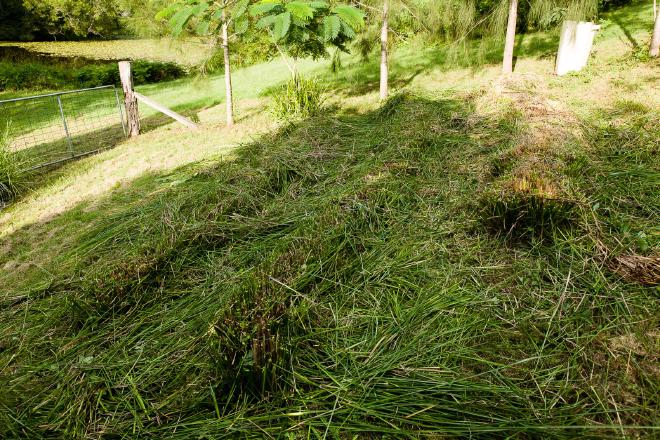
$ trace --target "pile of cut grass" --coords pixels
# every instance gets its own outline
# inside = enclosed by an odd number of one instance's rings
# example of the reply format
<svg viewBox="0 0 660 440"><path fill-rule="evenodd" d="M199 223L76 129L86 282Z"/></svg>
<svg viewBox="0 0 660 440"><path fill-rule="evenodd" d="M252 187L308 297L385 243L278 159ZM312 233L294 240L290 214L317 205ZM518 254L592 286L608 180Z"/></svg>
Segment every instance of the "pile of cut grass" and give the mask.
<svg viewBox="0 0 660 440"><path fill-rule="evenodd" d="M654 293L607 270L597 253L599 242L611 238L606 230L594 234L589 223L578 221L573 229L552 229L552 240L538 242L533 235L515 243L485 226L479 202L492 182L492 163L515 146L522 130L512 103L497 112L480 113L473 97L399 95L378 110L319 116L293 124L241 148L234 159L200 171L198 167L153 177L163 184L137 204L111 212L61 258L75 264L73 270L53 268L40 285L0 296L0 388L0 436L42 438L184 438L381 435L395 437L436 435L465 437L596 438L651 434L657 407L653 358L657 341ZM626 219L654 214L610 201L618 187L601 192L611 214ZM637 162L629 153L619 157L621 169L653 168L647 158ZM606 163L585 153L582 164L606 173ZM644 197L645 188L629 188L630 197ZM593 173L592 188L610 183ZM575 177L574 183L586 190L588 184ZM583 148L607 148L595 141Z"/></svg>

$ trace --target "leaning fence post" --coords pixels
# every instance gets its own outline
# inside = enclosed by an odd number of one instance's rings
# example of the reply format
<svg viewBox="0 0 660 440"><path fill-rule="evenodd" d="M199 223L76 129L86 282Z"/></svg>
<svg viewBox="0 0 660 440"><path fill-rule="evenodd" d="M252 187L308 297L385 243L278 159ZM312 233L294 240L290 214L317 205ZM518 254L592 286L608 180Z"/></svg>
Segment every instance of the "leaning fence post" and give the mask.
<svg viewBox="0 0 660 440"><path fill-rule="evenodd" d="M119 69L122 86L124 92L128 134L132 137L139 135L140 129L140 125L137 99L134 94L131 70L131 63L128 61L119 62Z"/></svg>

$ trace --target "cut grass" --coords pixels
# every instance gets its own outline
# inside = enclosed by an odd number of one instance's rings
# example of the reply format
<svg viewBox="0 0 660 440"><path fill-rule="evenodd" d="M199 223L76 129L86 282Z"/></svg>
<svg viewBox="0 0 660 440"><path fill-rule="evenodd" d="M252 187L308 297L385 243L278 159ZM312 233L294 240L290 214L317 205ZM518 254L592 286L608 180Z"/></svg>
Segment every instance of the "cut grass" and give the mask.
<svg viewBox="0 0 660 440"><path fill-rule="evenodd" d="M658 248L658 99L650 84L643 102L633 90L616 93L620 102L594 93L615 80L626 83L649 73L653 65L614 60L611 71L548 79L532 72L547 68L547 61L527 62L533 67L516 86L488 83L498 67L486 67L473 79L464 69L442 74L463 80L439 87L437 71L420 73L408 86L418 91L400 94L381 107L370 84L357 96L353 85L336 91L335 110L264 133L271 126L261 101L253 101L234 131L212 126L194 134L162 127L104 154L62 168L59 175L9 209L2 218L0 341L0 437L89 438L347 437L610 438L654 436L658 406L658 296L638 278L621 278L610 263L619 256L653 257ZM551 188L575 201L570 228L550 228L513 239L485 224L480 203L494 189L528 190L517 178L541 175L531 192L547 197ZM254 79L277 75L270 64L245 71L244 98L254 98L260 88L274 85ZM199 114L203 122L222 120L221 110L212 108ZM356 64L343 75L368 72ZM180 83L182 96L190 91L188 83ZM185 100L170 84L173 99ZM423 91L449 87L467 91Z"/></svg>
<svg viewBox="0 0 660 440"><path fill-rule="evenodd" d="M452 435L539 435L547 438L604 437L652 423L654 402L634 392L653 378L644 354L627 367L617 367L618 355L604 355L613 338L628 334L642 351L651 350L655 323L648 308L651 292L620 281L600 269L592 238L579 233L556 237L552 245L513 247L481 229L472 199L484 182L464 165L485 166L498 153L487 145L503 145L517 133L514 123L477 116L468 100L397 98L382 110L349 116L316 118L281 130L237 151L236 159L199 172L183 170L157 178L159 188L119 211L102 202L106 214L60 257L76 263L17 296L4 297L13 305L5 311L4 332L24 334L4 349L12 354L4 399L7 434L94 436L132 432L141 436L181 438L262 432L275 436L286 431L311 435L376 432L409 437L437 432ZM639 380L615 383L624 388L613 394L611 378L628 367ZM112 197L131 194L132 185ZM621 397L630 393L639 396L630 402Z"/></svg>

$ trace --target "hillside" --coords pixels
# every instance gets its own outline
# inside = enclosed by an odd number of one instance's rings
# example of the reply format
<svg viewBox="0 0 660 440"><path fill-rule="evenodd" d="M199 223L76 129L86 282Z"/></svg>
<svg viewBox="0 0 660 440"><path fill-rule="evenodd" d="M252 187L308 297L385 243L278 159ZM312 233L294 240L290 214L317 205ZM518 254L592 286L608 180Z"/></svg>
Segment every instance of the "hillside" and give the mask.
<svg viewBox="0 0 660 440"><path fill-rule="evenodd" d="M392 75L397 93L383 105L377 101L377 62L347 58L339 74L328 73L327 62L304 61L301 71L321 78L329 90L323 114L287 124L277 122L268 114L268 92L289 74L279 61L255 66L236 72L237 124L232 130L223 127L222 78L142 86L139 91L200 119L204 128L193 133L168 123L152 123L142 136L40 176L16 202L0 213L0 438L453 438L651 438L657 428L660 340L658 317L660 180L660 62L643 56L652 20L650 5L639 3L606 15L587 70L564 77L551 76L556 34L542 33L522 37L514 77L502 80L499 65L474 63L477 51L487 61L496 54L474 48L462 59L456 49L405 47L394 53Z"/></svg>

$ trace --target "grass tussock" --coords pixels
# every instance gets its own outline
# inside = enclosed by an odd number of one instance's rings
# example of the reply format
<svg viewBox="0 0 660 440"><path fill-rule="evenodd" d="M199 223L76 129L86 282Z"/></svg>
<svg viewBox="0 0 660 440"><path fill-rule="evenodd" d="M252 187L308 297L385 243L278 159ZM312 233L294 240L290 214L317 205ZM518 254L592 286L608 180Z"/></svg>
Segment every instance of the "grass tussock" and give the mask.
<svg viewBox="0 0 660 440"><path fill-rule="evenodd" d="M323 102L323 88L317 79L311 78L305 78L297 74L293 78L280 87L271 92L272 96L271 112L277 119L284 120L289 120L299 118L307 118L316 115L321 109Z"/></svg>
<svg viewBox="0 0 660 440"><path fill-rule="evenodd" d="M234 159L203 168L189 167L156 177L163 186L131 205L111 212L86 232L59 260L76 263L53 268L48 283L15 293L1 313L0 386L0 434L4 436L99 438L129 434L143 438L176 438L234 436L307 436L480 437L599 438L649 432L655 416L653 396L638 391L657 379L644 354L654 352L653 329L657 323L648 306L652 293L602 270L593 241L570 229L542 246L511 243L483 230L474 201L487 196L494 181L518 197L558 200L564 187L543 178L518 177L516 169L532 169L525 158L515 158L496 179L490 171L498 157L519 147L520 114L512 111L480 112L477 99L403 94L392 99L381 109L338 115L328 114L298 121L240 148ZM528 224L555 230L558 216L546 205L529 214ZM626 353L620 337L629 335L636 350Z"/></svg>

